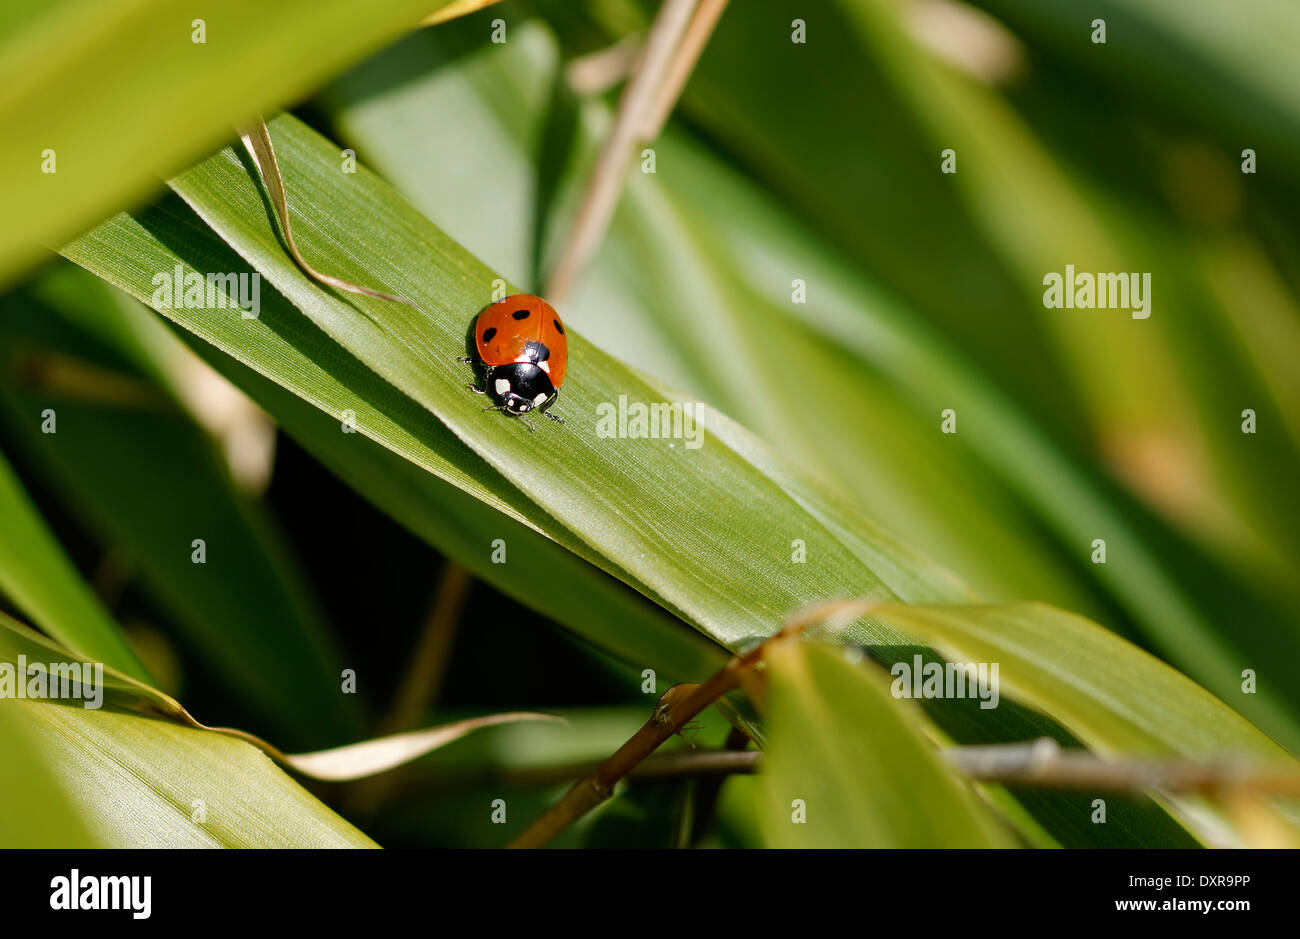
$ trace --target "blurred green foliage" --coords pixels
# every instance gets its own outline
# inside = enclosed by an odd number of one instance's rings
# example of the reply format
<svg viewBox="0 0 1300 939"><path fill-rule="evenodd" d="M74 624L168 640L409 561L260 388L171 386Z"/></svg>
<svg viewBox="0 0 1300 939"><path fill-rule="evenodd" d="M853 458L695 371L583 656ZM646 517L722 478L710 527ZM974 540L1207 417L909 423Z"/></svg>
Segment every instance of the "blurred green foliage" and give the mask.
<svg viewBox="0 0 1300 939"><path fill-rule="evenodd" d="M322 806L241 743L168 726L158 738L125 714L84 715L46 704L0 714L1 745L30 754L31 774L0 773L8 804L109 813L103 799L51 783L80 758L74 744L24 723L92 737L112 756L82 768L116 786L113 766L159 766L159 787L186 773L184 753L228 767L231 805L250 798L233 775L254 770L268 813L217 841L266 844L280 798L300 842L384 844L498 846L547 805L582 764L608 756L648 715L644 667L659 683L699 679L797 603L846 592L922 604L1043 601L1083 615L1168 662L1293 753L1300 752L1300 414L1299 81L1300 8L1284 0L983 1L806 0L797 6L730 4L654 151L654 173L634 162L609 233L564 309L575 360L557 409L583 418L529 436L480 417L453 357L494 276L539 293L568 231L622 86L574 87L573 64L647 30L656 5L646 0L509 2L402 39L341 75L337 69L411 19L412 4L384 2L363 31L338 28L353 12L244 11L253 70L161 58L105 88L94 122L63 113L70 153L102 154L93 175L61 155L59 192L14 199L0 269L15 285L0 301L0 605L68 647L164 685L202 719L232 723L301 749L380 734L397 687L409 680L442 563L461 563L476 576L427 719L518 708L560 710L571 724L486 729L381 781L322 788ZM1278 751L1222 704L1076 616L972 606L935 635L926 613L858 622L852 635L884 663L912 655L911 635L957 654L1002 657L1013 694L996 712L891 706L870 666L822 649L783 650L772 666L770 773L727 782L707 830L692 832L701 785L631 781L564 844L1184 844L1201 835L1175 805L1116 798L1113 826L1090 826L1083 797L965 785L934 754L933 741L989 742L1043 735L1121 755L1154 738L1175 752ZM88 228L230 133L228 122L329 79L272 126L303 251L331 273L400 290L417 308L338 299L304 278L286 255L247 160L225 150L172 178L170 192L75 239L62 260L33 272L31 244ZM701 456L593 447L585 422L596 403L628 391L716 407ZM153 275L173 267L263 274L262 315L250 322L197 310L147 311ZM1152 314L1044 307L1043 276L1066 269L1151 273ZM50 828L48 844L196 842L205 836L142 787L107 825ZM32 72L10 108L25 107L116 67L96 57ZM0 19L0 76L51 40L60 4L43 18ZM27 191L19 170L43 144L26 127L0 148L5 186ZM816 825L785 827L794 790L816 792ZM1123 718L1127 692L1162 689L1147 723ZM9 812L0 843L41 844L39 830ZM81 23L97 49L138 41L97 20ZM243 393L225 423L202 404L235 386ZM701 746L720 746L728 729L715 714L699 732ZM364 676L358 696L336 693L344 668ZM268 414L278 428L275 447L251 445ZM205 531L209 563L191 564L193 531ZM813 562L788 564L791 539L806 540ZM149 131L180 100L185 125ZM362 172L338 173L342 147L355 149ZM509 565L490 562L495 538L509 543ZM495 798L510 805L502 826L487 821ZM44 408L58 412L58 434L41 433ZM250 483L235 450L265 471ZM349 409L364 433L339 431Z"/></svg>

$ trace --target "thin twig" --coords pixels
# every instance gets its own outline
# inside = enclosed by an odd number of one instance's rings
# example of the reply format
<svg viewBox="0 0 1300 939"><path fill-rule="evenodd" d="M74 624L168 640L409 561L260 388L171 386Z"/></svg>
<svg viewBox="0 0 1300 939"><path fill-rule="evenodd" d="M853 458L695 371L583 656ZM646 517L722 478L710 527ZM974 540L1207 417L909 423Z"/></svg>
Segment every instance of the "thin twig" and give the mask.
<svg viewBox="0 0 1300 939"><path fill-rule="evenodd" d="M639 136L642 141L651 141L658 137L682 92L719 20L727 5L728 0L699 0L699 4L682 40L675 52L668 69L667 76L652 107L648 111Z"/></svg>
<svg viewBox="0 0 1300 939"><path fill-rule="evenodd" d="M578 212L547 284L546 295L553 304L561 302L602 241L619 199L625 179L628 157L647 119L647 115L666 76L669 63L687 26L697 0L664 0L649 32L641 58L621 97L613 127L601 150Z"/></svg>
<svg viewBox="0 0 1300 939"><path fill-rule="evenodd" d="M381 735L396 734L419 727L430 705L437 700L471 579L468 569L450 559L446 564L429 613L389 712L379 725ZM358 780L347 795L349 808L361 814L369 814L390 797L400 785L403 767L393 772Z"/></svg>
<svg viewBox="0 0 1300 939"><path fill-rule="evenodd" d="M457 562L448 559L424 628L415 648L389 714L381 724L383 733L396 733L419 726L429 705L437 699L461 612L471 580L468 570Z"/></svg>
<svg viewBox="0 0 1300 939"><path fill-rule="evenodd" d="M682 684L673 687L663 696L646 723L612 755L576 783L508 846L518 848L543 847L571 824L609 797L618 781L630 773L661 745L679 732L686 723L725 694L742 686L745 679L753 677L753 668L762 661L770 644L791 639L818 620L819 606L796 612L778 633L747 652L733 656L722 668L700 684Z"/></svg>
<svg viewBox="0 0 1300 939"><path fill-rule="evenodd" d="M941 754L967 779L1030 787L1092 791L1243 792L1289 796L1300 795L1300 773L1293 770L1230 760L1195 761L1182 758L1152 759L1105 759L1085 750L1065 750L1049 737L1027 743L963 746L941 749ZM713 751L681 751L655 755L628 774L630 778L658 778L681 775L716 776L759 773L764 755L760 751L726 749Z"/></svg>
<svg viewBox="0 0 1300 939"><path fill-rule="evenodd" d="M525 768L495 767L451 768L441 772L432 769L398 778L390 797L396 800L418 800L444 797L449 791L462 789L488 781L515 789L549 788L588 775L599 764L590 760ZM627 779L699 778L703 780L756 772L760 763L760 752L708 751L682 749L654 753L627 773Z"/></svg>
<svg viewBox="0 0 1300 939"><path fill-rule="evenodd" d="M724 776L732 774L747 774L756 772L761 756L759 751L726 750L696 751L684 750L658 754L648 759L629 773L630 778L660 778L676 776Z"/></svg>
<svg viewBox="0 0 1300 939"><path fill-rule="evenodd" d="M737 654L703 683L674 686L659 702L648 721L611 756L594 767L508 846L520 848L542 847L586 813L611 796L617 781L633 773L652 753L706 707L734 689L743 688L759 703L763 695L755 667L762 662L771 643L788 640L821 623L834 632L869 614L884 601L865 597L822 601L795 611L779 632L744 654ZM1220 763L1210 764L1181 760L1159 761L1105 761L1085 751L1066 752L1048 738L1028 744L952 748L943 754L971 779L1028 785L1091 789L1206 791L1255 791L1289 795L1300 794L1300 774L1287 770ZM686 767L712 764L719 772L754 771L760 756L746 752L733 754L697 754L699 764L678 757Z"/></svg>
<svg viewBox="0 0 1300 939"><path fill-rule="evenodd" d="M675 686L682 691L676 701L657 708L649 721L612 755L579 781L511 843L510 848L543 847L571 824L610 796L616 783L680 730L681 726L719 697L735 687L735 659L701 685Z"/></svg>
<svg viewBox="0 0 1300 939"><path fill-rule="evenodd" d="M1084 750L1064 750L1058 756L1044 756L1055 741L951 747L939 751L963 777L976 781L1034 788L1091 791L1141 792L1147 791L1212 793L1226 795L1300 795L1300 772L1227 760L1198 762L1180 758L1157 760L1122 760L1102 758ZM627 779L659 779L675 777L715 778L761 772L764 758L762 751L725 749L700 751L684 750L653 754L625 774ZM541 787L592 773L600 764L581 763L502 773L492 777L521 788ZM429 780L404 788L403 792L443 791L449 780L443 777L430 788ZM463 785L472 775L451 777Z"/></svg>
<svg viewBox="0 0 1300 939"><path fill-rule="evenodd" d="M1103 759L1085 750L1065 750L1049 737L1023 744L956 747L943 751L945 757L970 779L1016 785L1084 790L1134 791L1157 790L1176 792L1250 791L1283 795L1300 795L1300 772L1239 761L1195 761L1184 759Z"/></svg>
<svg viewBox="0 0 1300 939"><path fill-rule="evenodd" d="M566 64L564 72L566 82L575 93L585 97L599 95L611 89L628 76L638 61L643 41L641 35L629 35L606 47L575 58Z"/></svg>
<svg viewBox="0 0 1300 939"><path fill-rule="evenodd" d="M1300 795L1300 772L1230 760L1194 761L1181 758L1129 760L1105 759L1085 750L1065 750L1049 737L1027 743L950 747L940 753L968 779L1032 787L1093 791L1244 792L1290 796ZM628 775L635 778L655 778L678 775L720 776L760 772L762 754L758 751L717 750L658 754Z"/></svg>

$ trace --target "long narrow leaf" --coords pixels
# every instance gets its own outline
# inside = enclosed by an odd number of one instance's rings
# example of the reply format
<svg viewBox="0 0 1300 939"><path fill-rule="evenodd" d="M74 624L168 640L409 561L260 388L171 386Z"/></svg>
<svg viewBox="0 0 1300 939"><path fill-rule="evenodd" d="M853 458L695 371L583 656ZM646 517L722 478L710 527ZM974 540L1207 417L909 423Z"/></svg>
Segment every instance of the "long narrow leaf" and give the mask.
<svg viewBox="0 0 1300 939"><path fill-rule="evenodd" d="M41 245L57 244L156 188L158 177L171 173L231 136L236 123L297 98L343 66L418 23L438 0L378 0L362 8L350 0L291 0L269 4L247 0L214 0L193 9L181 9L169 0L141 0L128 4L87 4L73 0L19 0L0 22L0 125L7 129L0 147L0 203L6 207L6 224L0 228L0 281L6 281L41 255Z"/></svg>
<svg viewBox="0 0 1300 939"><path fill-rule="evenodd" d="M5 527L0 539L0 589L36 622L69 646L94 659L100 660L142 680L148 680L147 674L117 626L79 575L42 519L10 466L0 453L0 517Z"/></svg>

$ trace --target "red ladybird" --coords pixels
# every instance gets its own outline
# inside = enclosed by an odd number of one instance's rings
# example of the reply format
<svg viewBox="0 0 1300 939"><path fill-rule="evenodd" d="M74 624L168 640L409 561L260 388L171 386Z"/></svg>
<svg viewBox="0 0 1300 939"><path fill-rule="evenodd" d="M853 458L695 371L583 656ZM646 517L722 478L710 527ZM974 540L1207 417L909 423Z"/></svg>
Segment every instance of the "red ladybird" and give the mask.
<svg viewBox="0 0 1300 939"><path fill-rule="evenodd" d="M556 311L542 298L518 293L492 304L480 313L474 325L474 344L479 362L484 370L483 387L470 386L475 392L488 394L496 403L492 409L517 417L537 409L556 422L563 419L545 410L553 403L564 380L567 362L567 341L562 323Z"/></svg>

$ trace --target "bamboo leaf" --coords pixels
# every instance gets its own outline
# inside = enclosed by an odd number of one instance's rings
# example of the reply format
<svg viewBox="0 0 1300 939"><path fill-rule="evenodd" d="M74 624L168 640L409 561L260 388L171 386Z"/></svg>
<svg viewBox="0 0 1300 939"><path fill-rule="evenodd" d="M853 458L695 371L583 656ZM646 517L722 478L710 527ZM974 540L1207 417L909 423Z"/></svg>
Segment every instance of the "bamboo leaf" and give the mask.
<svg viewBox="0 0 1300 939"><path fill-rule="evenodd" d="M0 762L0 844L7 848L88 848L101 847L77 814L76 806L51 768L41 760L40 743L16 707L0 706L0 747L6 758Z"/></svg>
<svg viewBox="0 0 1300 939"><path fill-rule="evenodd" d="M339 692L341 660L278 531L260 506L237 491L217 447L169 393L163 377L149 383L143 376L165 376L175 368L170 357L188 354L162 322L126 298L105 296L103 283L68 264L57 279L49 274L32 288L50 299L25 310L6 300L0 329L13 341L0 378L0 409L29 461L55 482L91 528L169 614L183 641L201 657L209 677L241 700L242 715L256 716L257 726L298 747L317 747L355 738L362 732L357 698ZM41 338L37 331L66 317L69 323L96 322L100 341L119 356L123 364L84 389L44 381L28 362L57 360L66 366L95 367L76 347L77 340L92 341L90 331ZM96 395L110 376L137 380L152 396L137 404ZM48 407L59 419L58 434L40 434L36 419ZM202 543L202 563L195 563L196 542Z"/></svg>
<svg viewBox="0 0 1300 939"><path fill-rule="evenodd" d="M886 603L871 613L932 645L952 662L999 663L999 682L1007 694L1052 715L1089 747L1113 756L1174 753L1204 759L1297 766L1293 756L1230 707L1179 672L1149 654L1082 617L1041 604L988 605L975 607L909 606ZM1195 826L1205 810L1187 799L1170 801ZM1289 824L1300 827L1300 805L1293 800L1277 802Z"/></svg>
<svg viewBox="0 0 1300 939"><path fill-rule="evenodd" d="M509 712L469 718L430 728L385 736L315 752L289 753L246 731L202 724L175 698L106 666L101 674L96 670L95 689L112 707L163 718L181 727L211 732L252 744L276 762L304 776L325 781L345 781L376 775L416 759L486 727L525 722L567 723L563 716L533 712ZM0 613L0 656L8 655L7 662L80 665L86 675L97 664L62 647ZM22 673L15 671L15 682Z"/></svg>
<svg viewBox="0 0 1300 939"><path fill-rule="evenodd" d="M395 302L407 303L404 299L383 293L322 272L311 266L302 256L298 250L292 234L292 224L282 179L271 138L264 120L259 114L257 121L240 131L240 137L258 169L280 223L286 245L300 267L316 281L325 285L350 292Z"/></svg>
<svg viewBox="0 0 1300 939"><path fill-rule="evenodd" d="M1127 112L1132 96L1081 95L1066 133L1059 122L1061 90L1037 64L1026 95L1004 94L934 60L904 6L839 0L813 3L809 15L822 23L815 57L752 18L724 18L684 97L683 107L741 167L761 179L834 250L809 250L809 237L790 238L794 271L841 253L857 262L845 273L824 262L810 278L823 300L785 307L803 323L882 374L927 416L954 407L976 432L959 436L962 459L989 473L971 492L992 488L1000 513L1031 516L1006 527L1040 546L1033 583L998 595L1038 598L1075 608L1144 643L1221 695L1237 682L1235 660L1285 661L1300 655L1296 593L1287 583L1295 552L1296 449L1282 432L1256 442L1224 415L1240 413L1242 399L1260 402L1283 428L1294 407L1272 399L1238 349L1241 333L1263 336L1249 291L1233 290L1234 306L1218 309L1206 287L1194 223L1151 207L1167 200L1157 173L1111 156L1147 146L1166 113ZM1217 31L1214 4L1191 4L1187 23L1158 0L1115 11L1126 56L1154 41L1173 55L1166 76L1185 91L1184 72L1221 59L1241 78L1259 63L1240 59L1245 36L1259 28L1248 16ZM1064 317L1042 304L1041 278L1069 262L1083 269L1156 271L1170 314L1139 322L1124 316ZM1052 44L1043 60L1062 50L1107 74L1090 42L1078 43L1071 8L999 0L988 5ZM1240 707L1294 749L1300 739L1300 704L1293 684L1278 683ZM1125 559L1070 575L1092 595L1081 604L1040 573L1052 557L1079 559L1096 537ZM726 211L710 211L711 231L771 267L768 246L749 235L753 222ZM891 304L868 304L854 267L869 270L909 301L907 318L887 317ZM1292 107L1262 72L1243 83L1253 119ZM934 184L942 149L961 153L961 171ZM858 121L841 122L842 100L821 92L832 87L859 104ZM761 273L753 279L773 298L783 286ZM1270 133L1277 144L1296 133L1281 120ZM963 556L949 560L985 586ZM1267 188L1258 202L1277 205L1282 193ZM825 146L825 128L834 125L837 146ZM963 534L940 530L940 543L963 539ZM1183 103L1204 118L1198 97ZM937 342L925 319L950 341Z"/></svg>
<svg viewBox="0 0 1300 939"><path fill-rule="evenodd" d="M130 648L120 630L82 579L44 522L10 466L0 453L0 518L4 521L5 533L0 540L0 589L48 632L89 657L108 663L142 680L148 680L147 673Z"/></svg>
<svg viewBox="0 0 1300 939"><path fill-rule="evenodd" d="M374 843L302 789L255 746L230 734L197 728L181 706L155 689L105 667L100 705L94 707L90 678L81 687L85 701L69 698L0 697L0 732L15 721L34 737L24 744L31 757L33 778L55 778L63 807L72 809L75 821L51 834L74 845L79 839L74 829L79 824L97 845L111 847L364 847ZM42 664L58 675L62 667L86 661L0 614L0 662L17 680L20 665ZM6 815L27 810L27 803L5 801L1 809ZM42 812L61 803L41 798ZM140 712L146 705L163 719ZM10 818L0 828L16 826Z"/></svg>
<svg viewBox="0 0 1300 939"><path fill-rule="evenodd" d="M764 757L761 823L767 845L781 848L992 847L1009 844L986 807L980 805L973 791L958 780L924 736L919 714L889 696L886 677L859 654L856 662L846 661L846 650L805 643L783 643L769 651L770 700L767 706L770 740Z"/></svg>
<svg viewBox="0 0 1300 939"><path fill-rule="evenodd" d="M215 0L196 10L181 10L168 0L88 6L76 0L22 0L0 20L0 125L8 129L0 146L0 203L6 206L6 223L0 230L0 282L7 281L42 255L41 244L54 245L157 188L157 177L168 175L232 136L232 125L298 98L344 66L417 24L437 0L381 0L362 9L350 0L296 0L271 4L242 0Z"/></svg>
<svg viewBox="0 0 1300 939"><path fill-rule="evenodd" d="M952 661L999 662L1000 678L1008 693L1050 713L1091 746L1107 754L1174 753L1196 757L1246 756L1292 763L1294 758L1229 706L1174 669L1134 645L1078 615L1041 604L946 606L885 604L874 608L872 614L931 644Z"/></svg>
<svg viewBox="0 0 1300 939"><path fill-rule="evenodd" d="M624 400L693 402L605 357L570 329L572 371L560 402L572 418L557 434L534 433L497 415L485 415L463 386L467 375L455 362L471 319L489 300L493 276L369 174L339 175L330 148L287 116L272 123L293 207L306 253L345 275L384 284L415 301L413 307L329 295L300 271L275 237L274 219L245 163L229 150L175 183L297 308L352 347L355 356L344 352L300 313L269 296L258 319L163 302L153 289L158 272L240 271L243 265L173 199L134 218L118 217L67 248L68 256L120 286L198 336L330 415L355 414L357 430L378 443L598 565L729 648L774 630L786 610L850 583L914 602L968 600L971 594L955 578L879 531L850 505L737 425L708 408L698 410L704 432L700 449L595 433L596 406ZM1016 739L1045 732L1039 719L1008 709L991 719L955 721L965 741ZM1178 838L1163 812L1142 810L1140 828L1154 844ZM860 623L851 635L886 651L905 643L900 633ZM790 551L796 538L807 546L807 563L795 563ZM1039 806L1068 824L1068 814L1047 799Z"/></svg>
<svg viewBox="0 0 1300 939"><path fill-rule="evenodd" d="M459 739L481 728L511 723L543 721L564 723L563 717L535 712L510 712L467 719L440 726L383 737L318 752L285 755L285 762L292 769L316 779L331 781L353 780L372 776L409 762Z"/></svg>
<svg viewBox="0 0 1300 939"><path fill-rule="evenodd" d="M478 577L627 662L655 668L661 680L672 683L711 673L723 663L723 650L604 571L534 530L361 434L344 435L337 420L212 347L194 339L196 351L258 401L285 430L344 481L417 536L465 565ZM501 540L508 548L508 565L492 563L492 545Z"/></svg>
<svg viewBox="0 0 1300 939"><path fill-rule="evenodd" d="M464 390L468 374L455 361L474 315L490 301L495 277L369 174L339 174L333 148L285 114L270 124L300 226L303 251L347 277L368 277L413 300L411 308L358 296L344 301L325 292L300 271L283 249L268 219L260 191L243 163L228 150L172 181L177 191L279 291L365 366L429 410L543 513L517 503L519 517L555 536L584 543L586 553L626 573L629 579L726 646L772 632L784 611L846 582L894 593L866 559L905 556L895 587L912 599L964 596L948 575L903 551L892 539L869 529L849 548L820 520L839 517L816 485L711 409L688 400L700 423L699 443L603 437L597 431L597 406L663 401L663 392L570 333L571 372L560 405L575 418L553 433L530 434L521 424L481 413L482 403ZM71 256L181 320L195 318L154 298L150 271L130 261L120 221L68 249ZM243 360L255 354L263 329L227 318L227 349ZM751 464L759 454L768 465L781 466L789 480L779 486ZM813 563L790 564L791 540L805 539Z"/></svg>
<svg viewBox="0 0 1300 939"><path fill-rule="evenodd" d="M717 648L629 597L599 569L636 586L631 577L568 533L465 447L437 419L355 362L273 291L265 291L260 318L248 320L180 307L165 310L179 325L194 331L196 349L214 366L244 388L331 468L421 537L456 556L475 571L527 603L546 603L546 611L627 660L682 680L711 672L720 661ZM178 263L183 276L217 270L248 273L248 267L173 196L135 220L120 216L69 248L69 255L147 303L154 297L150 271L172 271ZM504 538L516 563L505 567L490 562L491 543Z"/></svg>

